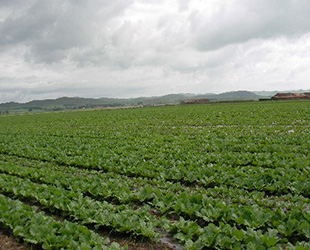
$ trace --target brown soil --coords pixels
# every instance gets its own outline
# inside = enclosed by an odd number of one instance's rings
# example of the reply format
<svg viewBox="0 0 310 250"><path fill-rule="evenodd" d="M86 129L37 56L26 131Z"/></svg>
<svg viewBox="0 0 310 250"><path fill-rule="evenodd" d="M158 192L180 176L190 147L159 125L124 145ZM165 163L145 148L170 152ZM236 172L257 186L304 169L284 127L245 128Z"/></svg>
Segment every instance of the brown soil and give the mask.
<svg viewBox="0 0 310 250"><path fill-rule="evenodd" d="M15 237L11 235L5 230L3 230L0 226L0 250L29 250L34 249L30 246L21 244L18 241ZM166 250L172 249L162 244L158 244L143 242L135 242L128 240L123 239L121 240L117 240L120 245L127 245L129 250L163 250L168 249Z"/></svg>
<svg viewBox="0 0 310 250"><path fill-rule="evenodd" d="M0 230L0 250L30 250L31 248L24 245L23 245L16 240L13 236L9 236L4 233Z"/></svg>
<svg viewBox="0 0 310 250"><path fill-rule="evenodd" d="M168 247L162 244L158 244L142 243L138 242L138 243L127 241L129 242L123 241L125 242L119 242L120 245L127 245L129 250L169 250L172 248L166 248Z"/></svg>

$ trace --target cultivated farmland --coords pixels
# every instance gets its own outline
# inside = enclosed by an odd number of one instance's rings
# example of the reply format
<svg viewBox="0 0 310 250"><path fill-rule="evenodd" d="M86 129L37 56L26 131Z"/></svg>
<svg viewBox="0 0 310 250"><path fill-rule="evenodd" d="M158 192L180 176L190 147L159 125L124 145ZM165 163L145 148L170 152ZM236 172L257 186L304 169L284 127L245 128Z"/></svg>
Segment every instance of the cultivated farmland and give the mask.
<svg viewBox="0 0 310 250"><path fill-rule="evenodd" d="M38 246L44 249L117 249L138 247L148 249L213 249L310 249L310 101L294 101L292 102L236 103L87 111L9 116L0 116L0 228L14 235L28 246Z"/></svg>

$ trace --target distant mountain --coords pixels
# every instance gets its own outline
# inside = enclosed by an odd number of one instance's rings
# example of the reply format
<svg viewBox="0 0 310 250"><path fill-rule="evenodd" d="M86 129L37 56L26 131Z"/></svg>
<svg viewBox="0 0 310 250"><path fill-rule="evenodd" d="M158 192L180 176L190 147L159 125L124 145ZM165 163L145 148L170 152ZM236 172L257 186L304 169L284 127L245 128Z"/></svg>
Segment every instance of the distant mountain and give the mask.
<svg viewBox="0 0 310 250"><path fill-rule="evenodd" d="M254 93L247 91L236 91L232 92L227 92L223 93L210 97L210 100L259 100L260 96L259 96Z"/></svg>
<svg viewBox="0 0 310 250"><path fill-rule="evenodd" d="M257 95L261 96L265 98L269 98L268 97L270 98L275 95L275 94L279 92L280 91L254 91L253 93Z"/></svg>
<svg viewBox="0 0 310 250"><path fill-rule="evenodd" d="M177 104L186 99L196 96L192 94L171 94L163 96L155 97L143 97L126 99L110 98L97 98L99 99L92 98L70 97L63 97L55 99L38 100L34 100L26 103L20 103L12 102L0 104L0 112L5 113L3 112L8 110L12 113L21 113L35 111L54 111L65 110L80 109L89 108L112 107L132 106L145 105L172 104Z"/></svg>
<svg viewBox="0 0 310 250"><path fill-rule="evenodd" d="M2 109L6 109L19 108L21 104L16 102L7 102L9 103L4 103L0 104L0 108Z"/></svg>
<svg viewBox="0 0 310 250"><path fill-rule="evenodd" d="M35 100L25 103L12 102L0 104L0 112L5 115L8 111L11 113L21 113L34 111L38 111L42 112L47 111L68 110L89 108L112 107L132 106L145 105L177 104L181 103L183 101L195 99L206 98L213 102L220 101L234 101L257 100L261 98L271 98L272 96L280 91L259 91L255 92L245 91L235 91L231 92L227 92L219 94L214 94L210 93L206 94L171 94L162 96L144 97L124 99L114 98L97 98L63 97L55 99ZM283 92L310 92L310 90L298 90L296 91L281 91Z"/></svg>

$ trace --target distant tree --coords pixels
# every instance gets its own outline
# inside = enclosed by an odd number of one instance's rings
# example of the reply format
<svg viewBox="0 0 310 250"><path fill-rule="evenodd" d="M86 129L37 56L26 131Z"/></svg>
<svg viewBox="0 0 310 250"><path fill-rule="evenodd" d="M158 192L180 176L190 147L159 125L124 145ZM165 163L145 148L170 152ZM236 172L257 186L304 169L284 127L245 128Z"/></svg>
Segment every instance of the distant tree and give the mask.
<svg viewBox="0 0 310 250"><path fill-rule="evenodd" d="M63 109L60 107L56 107L51 110L55 111L61 111Z"/></svg>
<svg viewBox="0 0 310 250"><path fill-rule="evenodd" d="M7 110L5 110L5 114L9 114L9 111Z"/></svg>

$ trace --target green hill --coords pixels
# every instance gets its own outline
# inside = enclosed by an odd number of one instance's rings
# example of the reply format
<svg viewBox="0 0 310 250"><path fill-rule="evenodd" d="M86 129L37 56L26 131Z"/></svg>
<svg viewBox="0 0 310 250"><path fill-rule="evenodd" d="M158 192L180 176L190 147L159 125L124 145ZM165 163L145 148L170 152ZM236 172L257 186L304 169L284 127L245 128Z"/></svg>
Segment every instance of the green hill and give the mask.
<svg viewBox="0 0 310 250"><path fill-rule="evenodd" d="M260 100L258 98L268 98L274 95L278 91L269 91L271 92L263 91L259 92L241 91L235 91L231 92L227 92L219 94L211 94L213 93L205 94L171 94L162 96L144 97L123 99L119 98L96 98L68 97L63 97L55 99L35 100L25 103L10 102L0 104L0 110L1 114L14 113L37 112L55 111L64 110L95 108L120 107L137 106L150 106L155 105L178 104L182 102L182 101L203 98L208 98L211 102L234 101Z"/></svg>

